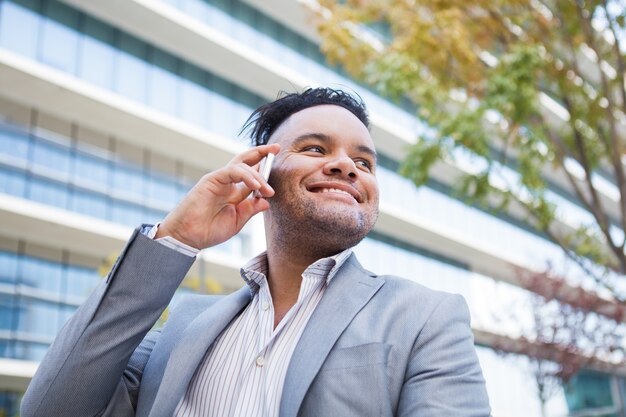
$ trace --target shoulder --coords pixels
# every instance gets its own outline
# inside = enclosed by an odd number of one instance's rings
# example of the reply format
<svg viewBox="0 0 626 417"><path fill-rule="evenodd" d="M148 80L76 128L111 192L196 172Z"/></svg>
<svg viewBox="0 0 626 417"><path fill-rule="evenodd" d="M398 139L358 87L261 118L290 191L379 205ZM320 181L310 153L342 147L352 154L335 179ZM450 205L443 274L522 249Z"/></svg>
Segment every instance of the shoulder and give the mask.
<svg viewBox="0 0 626 417"><path fill-rule="evenodd" d="M393 298L395 303L403 305L409 310L420 310L422 316L425 315L435 317L439 315L454 316L469 321L469 310L464 297L458 294L435 290L405 278L392 275L380 275L375 278L384 280L384 284L381 288L381 295Z"/></svg>
<svg viewBox="0 0 626 417"><path fill-rule="evenodd" d="M359 273L364 279L369 280L378 281L383 284L378 292L377 296L394 298L394 303L417 307L421 310L435 309L440 303L466 304L462 296L442 291L432 289L409 279L400 276L383 274L379 275L367 270L360 265L354 254L347 262L354 271Z"/></svg>

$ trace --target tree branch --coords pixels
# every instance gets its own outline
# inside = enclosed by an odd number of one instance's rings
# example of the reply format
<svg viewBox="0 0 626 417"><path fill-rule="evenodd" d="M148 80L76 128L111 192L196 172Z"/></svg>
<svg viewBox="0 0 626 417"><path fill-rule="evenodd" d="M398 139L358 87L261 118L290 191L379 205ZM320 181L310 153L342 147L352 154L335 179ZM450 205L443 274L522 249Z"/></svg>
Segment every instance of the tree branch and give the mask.
<svg viewBox="0 0 626 417"><path fill-rule="evenodd" d="M611 123L612 132L611 130L613 150L611 154L617 183L620 193L621 225L623 231L626 231L626 177L621 159L622 151L616 132L614 130L614 123ZM624 76L626 68L620 49L620 39L617 34L615 29L613 20L609 16L606 0L603 0L603 8L609 24L609 28L614 38L613 49L616 58L618 87L621 94L622 102L622 112L626 115L626 86ZM623 251L626 244L626 233L620 245ZM611 121L614 121L612 112L609 116Z"/></svg>
<svg viewBox="0 0 626 417"><path fill-rule="evenodd" d="M590 21L591 17L585 17L579 2L576 2L576 10L588 44L596 54L603 95L608 104L605 110L606 120L609 126L610 136L610 147L607 147L606 151L612 163L617 184L620 191L620 222L622 229L626 231L626 183L623 166L621 160L621 149L615 124L616 122L613 112L614 107L611 89L605 73L601 66L602 60L602 56L597 44L595 36L595 31L592 26ZM617 256L622 268L622 272L626 272L626 257L624 254L624 246L626 242L626 235L619 246L614 240L610 232L610 225L605 212L599 206L604 215L603 218L607 223L598 221L602 231L605 235L610 246ZM574 127L577 146L582 156L584 152L584 144L582 144L580 136ZM591 190L594 192L594 201L600 202L595 194L596 190L591 181L590 175L588 182ZM585 157L583 166L586 173L590 172L590 168ZM610 20L608 14L606 19Z"/></svg>
<svg viewBox="0 0 626 417"><path fill-rule="evenodd" d="M592 204L584 194L577 181L569 171L565 167L565 157L572 157L562 139L556 135L548 128L548 124L539 112L537 115L540 121L539 126L543 126L545 132L558 151L556 154L563 172L564 172L569 183L577 198L589 212L593 215L598 223L598 218L597 207ZM581 264L581 263L576 254L572 257L570 252L572 249L568 247L555 235L548 230L545 230L549 237L558 245L562 248L568 257L574 260L593 277L598 281L594 272L588 270L586 266ZM533 214L531 210L527 209L532 214Z"/></svg>
<svg viewBox="0 0 626 417"><path fill-rule="evenodd" d="M624 61L620 48L620 36L618 36L614 21L609 16L608 5L606 0L604 0L602 5L605 15L607 16L608 26L613 36L614 40L612 47L615 55L617 67L617 77L619 89L622 99L622 112L626 115L626 86L624 76L625 71L626 73L626 64Z"/></svg>

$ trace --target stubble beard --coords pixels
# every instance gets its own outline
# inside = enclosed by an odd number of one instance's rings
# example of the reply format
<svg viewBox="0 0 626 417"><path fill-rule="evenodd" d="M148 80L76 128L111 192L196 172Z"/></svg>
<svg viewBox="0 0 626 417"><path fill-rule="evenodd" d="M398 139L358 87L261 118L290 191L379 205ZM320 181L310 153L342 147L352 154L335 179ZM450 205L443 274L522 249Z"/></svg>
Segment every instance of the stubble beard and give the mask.
<svg viewBox="0 0 626 417"><path fill-rule="evenodd" d="M304 251L318 258L330 256L356 245L367 235L372 228L378 216L378 208L370 211L342 207L345 203L337 202L335 207L331 201L320 204L312 199L306 199L301 196L287 200L286 193L281 193L281 184L273 184L277 194L271 200L271 207L269 211L273 225L272 229L274 243L290 250Z"/></svg>

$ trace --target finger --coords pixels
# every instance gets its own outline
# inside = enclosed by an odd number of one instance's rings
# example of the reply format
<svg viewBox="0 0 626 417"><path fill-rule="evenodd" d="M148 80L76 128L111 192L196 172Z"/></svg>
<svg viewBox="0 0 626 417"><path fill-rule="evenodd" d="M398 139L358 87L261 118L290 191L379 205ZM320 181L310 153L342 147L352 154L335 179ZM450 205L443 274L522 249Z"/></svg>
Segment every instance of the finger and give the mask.
<svg viewBox="0 0 626 417"><path fill-rule="evenodd" d="M238 184L237 185L236 190L231 195L230 202L236 204L247 198L252 192L258 191L260 197L270 197L274 195L274 190L266 181L259 172L244 164L240 164L240 166L234 167L226 181Z"/></svg>
<svg viewBox="0 0 626 417"><path fill-rule="evenodd" d="M260 194L265 197L273 197L274 191L262 174L256 167L251 167L243 163L241 163L234 167L233 175L230 180L241 177L241 178L238 182L242 182L252 191L259 191Z"/></svg>
<svg viewBox="0 0 626 417"><path fill-rule="evenodd" d="M270 206L269 202L262 198L255 198L251 199L246 199L239 203L236 208L238 216L238 224L239 228L243 227L253 216L260 212L267 210Z"/></svg>
<svg viewBox="0 0 626 417"><path fill-rule="evenodd" d="M273 144L257 146L243 152L235 157L231 162L237 163L242 162L248 165L252 166L258 164L267 154L272 153L277 154L280 150L280 145L276 143Z"/></svg>
<svg viewBox="0 0 626 417"><path fill-rule="evenodd" d="M263 179L256 169L243 163L238 164L231 164L220 170L215 172L215 180L224 185L229 185L242 183L250 190L256 190L262 187Z"/></svg>

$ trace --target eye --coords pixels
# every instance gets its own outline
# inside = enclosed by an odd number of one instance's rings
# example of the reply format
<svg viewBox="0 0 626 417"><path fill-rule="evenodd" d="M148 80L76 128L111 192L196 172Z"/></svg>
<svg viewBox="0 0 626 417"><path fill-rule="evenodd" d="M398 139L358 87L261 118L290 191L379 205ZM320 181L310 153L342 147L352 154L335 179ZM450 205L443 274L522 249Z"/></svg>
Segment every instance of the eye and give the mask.
<svg viewBox="0 0 626 417"><path fill-rule="evenodd" d="M373 165L371 162L370 162L366 160L362 159L358 159L354 161L355 165L364 169L371 173Z"/></svg>
<svg viewBox="0 0 626 417"><path fill-rule="evenodd" d="M324 149L320 146L316 145L310 145L312 146L307 146L302 149L302 151L307 152L319 153L323 154L324 153Z"/></svg>

